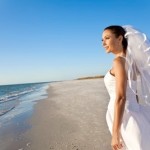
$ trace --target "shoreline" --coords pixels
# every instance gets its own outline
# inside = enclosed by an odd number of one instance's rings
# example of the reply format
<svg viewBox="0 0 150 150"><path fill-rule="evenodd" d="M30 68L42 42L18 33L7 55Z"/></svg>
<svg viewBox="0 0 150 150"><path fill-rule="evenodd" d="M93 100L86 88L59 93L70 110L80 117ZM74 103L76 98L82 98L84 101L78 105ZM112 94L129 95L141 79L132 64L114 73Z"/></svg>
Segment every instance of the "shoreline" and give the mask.
<svg viewBox="0 0 150 150"><path fill-rule="evenodd" d="M108 150L110 149L110 134L106 122L105 115L109 98L106 91L103 81L103 79L89 79L85 80L75 80L59 82L49 84L48 93L48 98L44 100L39 101L34 107L32 115L27 116L25 123L28 127L24 132L20 133L21 136L19 141L22 145L17 146L17 141L13 143L6 143L9 145L6 150L10 148L13 150L47 150L51 149L56 150L99 150L99 149ZM23 119L19 120L23 122Z"/></svg>

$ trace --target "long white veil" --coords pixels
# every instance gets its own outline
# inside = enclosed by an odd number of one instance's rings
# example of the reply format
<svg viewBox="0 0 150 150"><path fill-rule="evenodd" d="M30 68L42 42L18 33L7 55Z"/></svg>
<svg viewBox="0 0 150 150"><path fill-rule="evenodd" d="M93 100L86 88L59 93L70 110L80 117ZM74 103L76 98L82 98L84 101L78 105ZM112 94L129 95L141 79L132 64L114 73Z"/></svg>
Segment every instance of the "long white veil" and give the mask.
<svg viewBox="0 0 150 150"><path fill-rule="evenodd" d="M150 42L145 34L136 29L131 26L127 25L128 26L123 26L126 32L125 37L127 39L128 43L126 58L127 66L127 72L129 83L130 88L134 91L134 93L138 95L145 103L150 105ZM137 86L141 88L140 89L136 91L135 90L133 87L133 82L135 82L135 78L136 78Z"/></svg>

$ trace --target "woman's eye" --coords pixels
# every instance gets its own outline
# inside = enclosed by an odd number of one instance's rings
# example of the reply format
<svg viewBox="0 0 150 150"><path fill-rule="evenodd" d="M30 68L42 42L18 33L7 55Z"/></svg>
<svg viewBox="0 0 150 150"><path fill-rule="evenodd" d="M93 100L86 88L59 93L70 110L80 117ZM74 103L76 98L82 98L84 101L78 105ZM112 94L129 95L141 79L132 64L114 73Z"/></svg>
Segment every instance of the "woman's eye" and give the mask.
<svg viewBox="0 0 150 150"><path fill-rule="evenodd" d="M102 41L102 42L106 40L110 39L110 37L106 37L100 41Z"/></svg>
<svg viewBox="0 0 150 150"><path fill-rule="evenodd" d="M106 39L111 39L108 37L106 37Z"/></svg>

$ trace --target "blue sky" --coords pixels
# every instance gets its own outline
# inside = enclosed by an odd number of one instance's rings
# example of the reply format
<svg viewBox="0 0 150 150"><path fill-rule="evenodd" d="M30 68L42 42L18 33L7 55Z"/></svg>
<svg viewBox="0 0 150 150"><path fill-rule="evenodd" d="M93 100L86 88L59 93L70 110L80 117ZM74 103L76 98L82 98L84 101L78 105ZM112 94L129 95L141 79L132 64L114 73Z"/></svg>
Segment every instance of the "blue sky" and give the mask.
<svg viewBox="0 0 150 150"><path fill-rule="evenodd" d="M101 35L103 30L106 26L114 24L123 25L129 24L134 26L144 32L150 37L150 0L73 0L0 0L0 75L0 84L13 84L18 83L41 82L49 81L68 80L75 79L79 77L102 75L111 67L111 63L113 58L113 54L106 54L101 44Z"/></svg>

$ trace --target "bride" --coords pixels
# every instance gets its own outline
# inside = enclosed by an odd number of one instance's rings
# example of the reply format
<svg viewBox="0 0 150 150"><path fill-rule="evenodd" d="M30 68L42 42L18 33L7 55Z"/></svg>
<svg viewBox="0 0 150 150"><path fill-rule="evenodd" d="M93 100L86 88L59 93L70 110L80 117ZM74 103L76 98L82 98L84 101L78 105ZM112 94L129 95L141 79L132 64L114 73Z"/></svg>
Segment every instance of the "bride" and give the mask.
<svg viewBox="0 0 150 150"><path fill-rule="evenodd" d="M113 61L112 67L107 73L104 78L104 81L109 94L110 98L106 115L106 120L110 131L112 135L111 145L113 150L150 150L150 105L149 107L150 101L150 43L147 38L145 34L142 33L130 26L120 26L114 25L105 28L102 35L102 42L103 46L106 50L107 53L113 53L115 57ZM139 96L147 104L145 105L139 104ZM140 89L136 88L140 86Z"/></svg>

